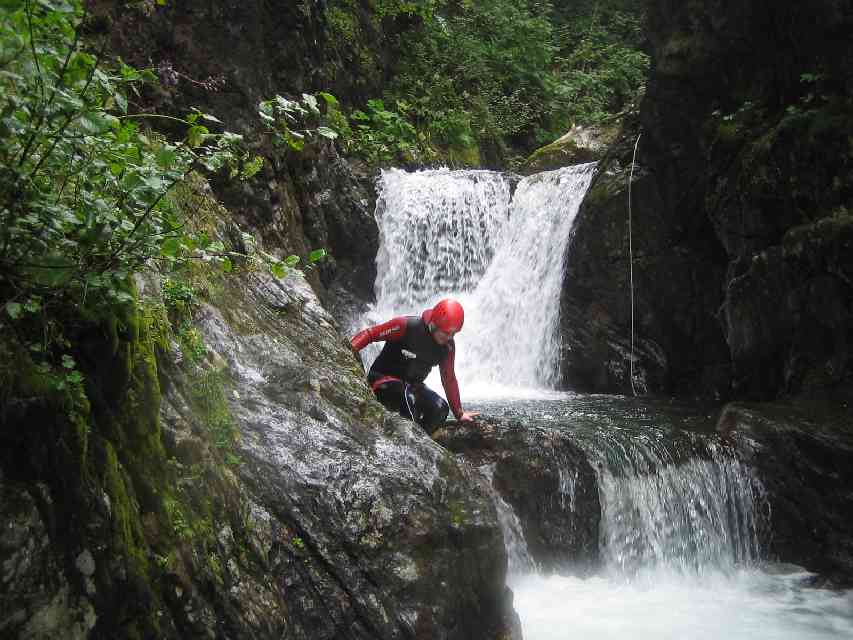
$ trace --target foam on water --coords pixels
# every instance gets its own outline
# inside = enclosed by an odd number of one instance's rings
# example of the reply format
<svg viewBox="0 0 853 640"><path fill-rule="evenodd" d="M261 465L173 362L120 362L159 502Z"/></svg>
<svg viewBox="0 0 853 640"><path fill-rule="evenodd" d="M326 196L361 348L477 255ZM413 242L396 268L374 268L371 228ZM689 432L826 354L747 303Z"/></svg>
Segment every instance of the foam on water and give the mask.
<svg viewBox="0 0 853 640"><path fill-rule="evenodd" d="M569 638L600 640L834 640L853 637L853 598L851 594L803 587L803 579L809 576L803 572L775 574L755 568L738 570L734 573L709 573L699 577L663 571L651 571L640 580L627 582L600 576L586 578L534 575L516 577L511 585L515 594L514 605L520 616L525 640L565 640Z"/></svg>

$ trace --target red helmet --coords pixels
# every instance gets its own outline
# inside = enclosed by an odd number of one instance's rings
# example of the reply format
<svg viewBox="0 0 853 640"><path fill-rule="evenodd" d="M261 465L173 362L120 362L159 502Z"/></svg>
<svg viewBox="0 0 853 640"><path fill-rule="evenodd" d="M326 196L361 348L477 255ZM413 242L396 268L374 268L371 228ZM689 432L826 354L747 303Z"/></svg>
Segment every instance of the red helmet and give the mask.
<svg viewBox="0 0 853 640"><path fill-rule="evenodd" d="M464 309L458 301L451 299L444 299L439 302L431 309L424 312L423 317L424 321L431 326L431 329L437 329L445 333L451 334L458 332L462 328L464 321Z"/></svg>

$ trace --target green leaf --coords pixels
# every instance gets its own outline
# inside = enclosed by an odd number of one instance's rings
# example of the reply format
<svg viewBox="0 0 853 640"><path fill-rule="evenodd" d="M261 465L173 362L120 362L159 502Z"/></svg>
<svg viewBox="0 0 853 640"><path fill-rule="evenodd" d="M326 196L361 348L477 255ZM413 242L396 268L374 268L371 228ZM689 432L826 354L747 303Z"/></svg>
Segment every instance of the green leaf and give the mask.
<svg viewBox="0 0 853 640"><path fill-rule="evenodd" d="M222 271L225 273L231 273L233 269L233 265L230 259L226 257L222 259L221 264Z"/></svg>
<svg viewBox="0 0 853 640"><path fill-rule="evenodd" d="M116 119L100 111L93 111L81 114L79 121L80 128L86 133L96 135L102 133L110 128L112 124L110 118Z"/></svg>
<svg viewBox="0 0 853 640"><path fill-rule="evenodd" d="M318 106L318 100L314 95L302 93L303 102L307 105L311 112L318 114L320 113Z"/></svg>
<svg viewBox="0 0 853 640"><path fill-rule="evenodd" d="M143 184L152 190L159 194L165 187L167 183L161 175L155 175L146 176L143 180Z"/></svg>
<svg viewBox="0 0 853 640"><path fill-rule="evenodd" d="M277 261L278 262L271 262L269 266L271 273L277 278L284 278L287 272L286 266L282 263Z"/></svg>
<svg viewBox="0 0 853 640"><path fill-rule="evenodd" d="M181 243L180 238L171 237L165 239L161 246L161 255L168 257L175 257L180 249Z"/></svg>
<svg viewBox="0 0 853 640"><path fill-rule="evenodd" d="M127 98L120 92L116 92L113 97L115 98L116 105L121 112L127 114L128 105Z"/></svg>
<svg viewBox="0 0 853 640"><path fill-rule="evenodd" d="M157 152L157 163L162 167L167 169L172 167L176 164L177 158L177 149L171 145L165 145Z"/></svg>
<svg viewBox="0 0 853 640"><path fill-rule="evenodd" d="M197 148L203 144L209 131L204 125L195 125L190 128L187 135L187 143L192 148Z"/></svg>
<svg viewBox="0 0 853 640"><path fill-rule="evenodd" d="M76 367L76 363L73 357L67 354L63 354L62 359L62 366L67 369L73 369Z"/></svg>
<svg viewBox="0 0 853 640"><path fill-rule="evenodd" d="M244 164L240 174L243 179L247 179L253 177L263 167L264 159L260 156L255 156Z"/></svg>
<svg viewBox="0 0 853 640"><path fill-rule="evenodd" d="M297 151L302 151L305 145L305 141L300 137L288 136L286 139L287 144L293 149Z"/></svg>
<svg viewBox="0 0 853 640"><path fill-rule="evenodd" d="M136 81L141 80L142 76L140 72L134 68L129 66L123 62L120 62L120 73L123 80L128 81Z"/></svg>
<svg viewBox="0 0 853 640"><path fill-rule="evenodd" d="M13 320L17 320L20 316L23 308L20 303L12 302L6 302L5 308L7 313Z"/></svg>
<svg viewBox="0 0 853 640"><path fill-rule="evenodd" d="M316 249L318 250L311 251L308 258L308 262L312 264L326 257L327 253L325 249Z"/></svg>
<svg viewBox="0 0 853 640"><path fill-rule="evenodd" d="M327 106L335 108L339 107L339 102L335 96L329 93L325 92L320 92L316 95L318 95L326 102Z"/></svg>
<svg viewBox="0 0 853 640"><path fill-rule="evenodd" d="M291 255L286 257L284 263L289 267L295 267L300 261L300 257L296 255Z"/></svg>
<svg viewBox="0 0 853 640"><path fill-rule="evenodd" d="M321 126L316 129L317 134L326 138L331 139L335 139L339 137L339 134L331 128L325 126Z"/></svg>

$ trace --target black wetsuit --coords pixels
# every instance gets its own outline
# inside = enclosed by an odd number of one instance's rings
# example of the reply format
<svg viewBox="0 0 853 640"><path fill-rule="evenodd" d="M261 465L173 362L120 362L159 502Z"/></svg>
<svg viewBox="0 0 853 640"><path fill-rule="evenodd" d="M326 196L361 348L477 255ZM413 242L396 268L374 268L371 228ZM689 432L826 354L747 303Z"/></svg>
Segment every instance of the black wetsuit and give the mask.
<svg viewBox="0 0 853 640"><path fill-rule="evenodd" d="M353 347L359 350L371 342L386 341L382 351L370 368L368 379L377 397L384 406L416 422L429 430L443 423L452 405L457 419L462 413L458 388L453 367L455 348L453 340L442 346L434 340L422 318L417 316L396 317L388 322L359 332L352 340ZM451 405L422 383L436 364L440 366L442 381Z"/></svg>

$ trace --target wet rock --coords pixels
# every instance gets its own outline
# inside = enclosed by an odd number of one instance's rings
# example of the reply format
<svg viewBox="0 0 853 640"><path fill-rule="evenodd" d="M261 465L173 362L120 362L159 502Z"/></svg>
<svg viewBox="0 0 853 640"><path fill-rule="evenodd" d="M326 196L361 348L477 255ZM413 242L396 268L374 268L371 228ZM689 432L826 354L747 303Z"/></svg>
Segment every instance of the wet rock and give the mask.
<svg viewBox="0 0 853 640"><path fill-rule="evenodd" d="M850 422L853 394L848 390L818 399L800 399L794 402L757 404L733 403L726 406L721 416L718 428L736 449L740 458L756 469L766 490L770 508L770 551L777 560L802 565L838 586L853 586L853 535L850 528L850 515L853 511L853 429Z"/></svg>
<svg viewBox="0 0 853 640"><path fill-rule="evenodd" d="M850 217L853 189L849 142L853 125L848 97L851 75L844 35L851 27L849 13L824 0L805 8L800 2L782 1L769 8L755 1L735 4L652 2L648 10L648 34L654 63L638 120L630 119L606 156L576 223L575 238L568 255L561 317L568 337L563 355L565 383L578 388L624 392L632 386L626 372L633 338L635 385L653 391L764 399L840 385L851 376ZM634 141L641 132L632 188L633 288L629 280L628 186ZM815 104L815 89L808 81L820 67L821 98ZM794 43L785 25L804 24Z"/></svg>
<svg viewBox="0 0 853 640"><path fill-rule="evenodd" d="M3 595L3 608L0 614L0 636L23 640L45 640L58 637L80 640L88 638L98 619L91 601L77 592L65 577L60 558L56 557L47 529L32 496L20 487L11 486L0 479L0 522L4 523L0 531L0 558L2 562L0 578L0 591ZM90 553L84 552L81 572L85 574L95 565Z"/></svg>
<svg viewBox="0 0 853 640"><path fill-rule="evenodd" d="M542 570L564 573L584 572L598 561L598 529L600 509L596 476L585 454L566 433L499 419L487 419L474 426L451 424L432 434L436 441L476 468L491 467L490 474L494 488L511 507L521 522L524 535L530 554Z"/></svg>
<svg viewBox="0 0 853 640"><path fill-rule="evenodd" d="M608 148L614 141L620 129L619 122L601 126L593 126L587 127L575 126L564 135L555 141L534 151L525 162L521 170L524 175L530 175L537 172L553 170L573 165L597 161L603 158Z"/></svg>
<svg viewBox="0 0 853 640"><path fill-rule="evenodd" d="M713 243L706 243L700 250L690 246L689 238L710 233L700 218L692 221L666 209L667 188L649 165L648 136L641 138L634 165L634 148L641 131L636 115L625 120L625 128L599 164L597 173L578 214L566 258L565 276L561 299L560 323L562 336L561 371L563 382L569 388L598 392L642 393L659 391L690 392L699 389L710 396L726 393L730 383L729 352L716 315L722 301L722 293L709 282L724 275L724 267L715 267L720 255ZM629 241L628 184L631 180L631 236Z"/></svg>
<svg viewBox="0 0 853 640"><path fill-rule="evenodd" d="M334 638L344 635L357 638L487 638L520 633L505 584L506 556L492 501L475 476L413 424L388 415L374 400L354 355L306 281L294 273L283 282L262 274L248 274L243 281L228 283L221 306L205 306L197 315L207 348L221 356L228 371L230 412L241 433L237 451L242 464L235 468L253 524L248 542L258 566L225 554L219 562L225 600L235 619L265 638L282 623L293 637ZM205 627L196 606L184 614L190 628ZM276 311L288 302L297 304L301 312L282 314ZM238 547L222 534L219 541L222 551ZM276 604L265 611L261 606L266 597Z"/></svg>

